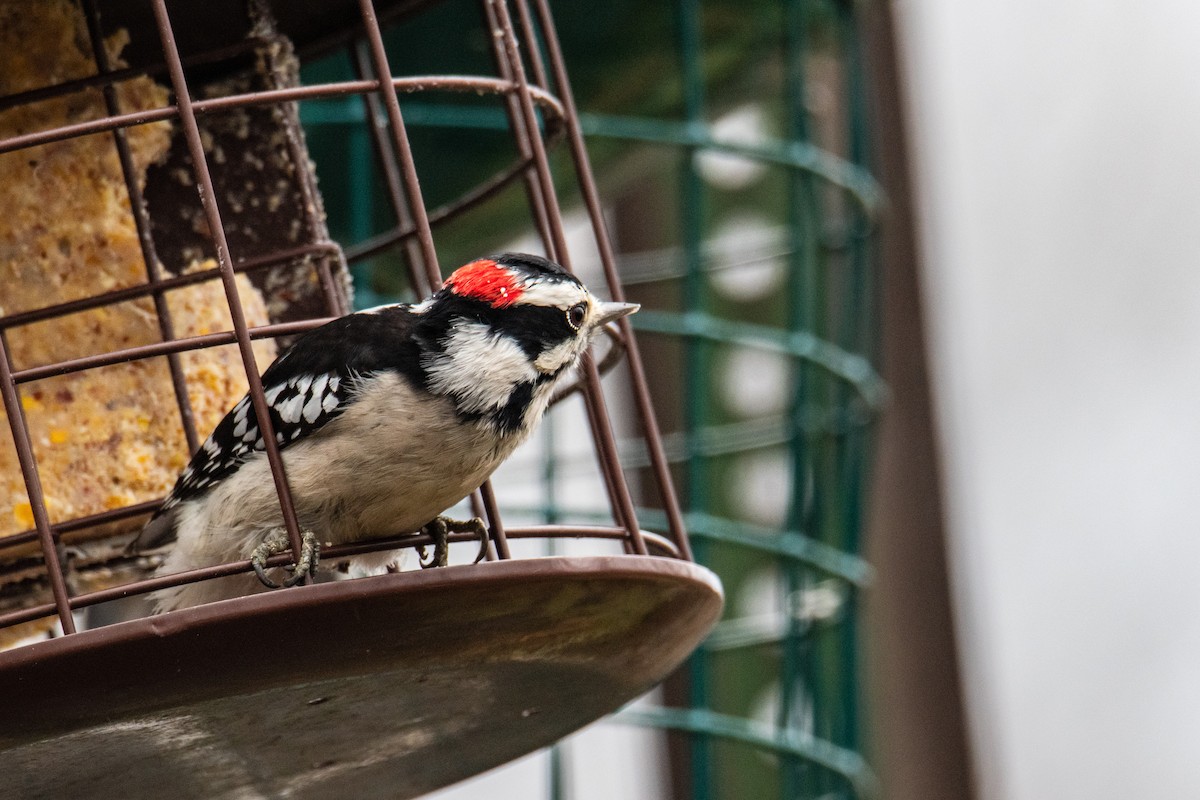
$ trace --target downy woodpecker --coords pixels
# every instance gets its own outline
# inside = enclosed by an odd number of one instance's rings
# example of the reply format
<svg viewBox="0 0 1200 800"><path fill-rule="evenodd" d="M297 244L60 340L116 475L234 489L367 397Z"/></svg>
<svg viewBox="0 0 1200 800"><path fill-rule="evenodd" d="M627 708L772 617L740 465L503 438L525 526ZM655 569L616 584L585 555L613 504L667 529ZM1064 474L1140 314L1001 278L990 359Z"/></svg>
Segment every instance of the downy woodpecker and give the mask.
<svg viewBox="0 0 1200 800"><path fill-rule="evenodd" d="M601 301L561 266L531 254L503 254L475 261L455 271L436 294L422 303L386 305L350 314L304 334L264 372L261 380L305 544L290 584L315 570L321 543L336 544L427 529L440 539L436 555L445 564L445 521L438 516L481 484L532 433L555 390L605 324L638 310L634 304ZM194 455L163 504L130 547L138 549L171 545L158 572L164 574L251 557L259 574L219 578L156 592L158 612L260 591L271 584L262 571L267 556L288 549L280 506L251 400L247 395L235 405ZM356 557L355 571L368 574L382 569L397 556L391 552Z"/></svg>

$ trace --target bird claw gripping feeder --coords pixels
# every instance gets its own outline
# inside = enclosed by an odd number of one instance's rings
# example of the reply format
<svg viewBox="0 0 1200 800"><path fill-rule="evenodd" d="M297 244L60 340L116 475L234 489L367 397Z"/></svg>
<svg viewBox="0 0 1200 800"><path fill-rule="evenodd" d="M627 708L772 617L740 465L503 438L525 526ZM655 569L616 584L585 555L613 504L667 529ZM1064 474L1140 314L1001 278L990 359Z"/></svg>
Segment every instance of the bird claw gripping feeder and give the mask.
<svg viewBox="0 0 1200 800"><path fill-rule="evenodd" d="M245 392L262 431L273 430L260 373L295 337L351 310L347 257L329 234L296 109L300 101L339 96L363 101L393 207L395 227L356 254L403 248L414 293L429 296L443 281L432 231L516 184L524 186L527 216L552 261L571 266L547 150L565 151L590 219L610 295L623 299L552 20L545 0L480 2L495 70L491 75L393 77L379 20L400 24L437 4L421 2L268 3L262 0L211 0L203 4L107 0L0 1L0 386L8 436L0 437L0 647L0 775L13 795L415 797L544 746L643 692L677 666L713 625L723 602L717 579L692 561L632 331L626 319L608 327L605 357L585 357L569 392L582 394L611 524L505 527L488 482L472 495L472 510L487 523L482 562L279 589L84 630L75 620L91 609L179 585L251 572L250 559L154 576L163 554L126 549L215 423ZM427 212L398 96L403 93L475 94L504 112L514 162L447 204ZM632 401L670 529L663 535L642 531L621 466L599 376L624 355ZM265 558L267 569L291 563L303 540L278 443L267 434L264 444L291 552ZM350 44L359 79L302 86L297 68L306 54ZM509 540L562 538L607 540L612 556L513 558ZM395 536L322 548L320 563L431 544L431 536L396 530ZM475 531L448 530L449 542L477 547ZM62 635L14 647L55 627Z"/></svg>

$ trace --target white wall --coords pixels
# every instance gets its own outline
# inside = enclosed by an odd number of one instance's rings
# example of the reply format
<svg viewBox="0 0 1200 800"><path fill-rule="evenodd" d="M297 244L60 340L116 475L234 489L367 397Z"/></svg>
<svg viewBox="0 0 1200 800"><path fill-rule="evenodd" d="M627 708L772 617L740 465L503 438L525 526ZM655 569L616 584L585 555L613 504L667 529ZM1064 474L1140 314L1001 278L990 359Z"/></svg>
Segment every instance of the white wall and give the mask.
<svg viewBox="0 0 1200 800"><path fill-rule="evenodd" d="M1049 798L1200 797L1200 4L1194 1L899 0L895 5L909 92L937 409L942 433L954 579L971 721L987 800Z"/></svg>

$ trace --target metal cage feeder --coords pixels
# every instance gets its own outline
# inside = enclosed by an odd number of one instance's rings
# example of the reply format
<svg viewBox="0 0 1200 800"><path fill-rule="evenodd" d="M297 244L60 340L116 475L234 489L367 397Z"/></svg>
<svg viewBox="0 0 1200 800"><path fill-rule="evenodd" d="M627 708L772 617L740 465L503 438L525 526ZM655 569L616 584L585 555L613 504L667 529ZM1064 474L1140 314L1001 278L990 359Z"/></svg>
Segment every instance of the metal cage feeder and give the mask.
<svg viewBox="0 0 1200 800"><path fill-rule="evenodd" d="M23 797L75 790L88 796L216 796L239 792L306 797L414 797L544 746L635 697L677 667L715 622L723 600L715 576L693 563L632 329L622 319L599 362L586 357L574 387L584 400L612 524L505 527L489 483L470 498L489 530L485 563L318 583L77 631L79 612L171 586L249 571L248 560L152 578L153 557L123 551L202 438L247 388L260 411L266 408L259 374L287 338L350 311L348 256L329 234L296 110L300 100L360 96L392 204L394 227L350 253L350 261L391 248L403 250L414 292L426 296L442 279L432 230L516 185L524 185L528 216L550 258L571 267L547 149L568 150L613 299L623 298L550 12L546 0L482 0L496 74L392 76L379 20L396 24L425 11L429 2L283 3L237 0L167 6L166 1L64 0L34 4L0 0L0 36L22 43L0 58L0 231L0 389L11 438L0 437L0 477L8 481L9 507L0 509L0 646L57 625L63 635L0 652L0 692L9 708L0 724L0 759L7 788ZM502 106L515 152L513 163L446 206L426 211L398 97L422 92L467 92ZM663 535L642 531L620 463L599 375L622 358L669 530ZM512 558L510 539L609 539L624 551L610 556ZM297 65L310 54L350 44L359 79L302 86ZM398 530L396 536L328 549L322 563L363 552L420 546L427 538ZM278 447L264 436L293 550L300 536Z"/></svg>

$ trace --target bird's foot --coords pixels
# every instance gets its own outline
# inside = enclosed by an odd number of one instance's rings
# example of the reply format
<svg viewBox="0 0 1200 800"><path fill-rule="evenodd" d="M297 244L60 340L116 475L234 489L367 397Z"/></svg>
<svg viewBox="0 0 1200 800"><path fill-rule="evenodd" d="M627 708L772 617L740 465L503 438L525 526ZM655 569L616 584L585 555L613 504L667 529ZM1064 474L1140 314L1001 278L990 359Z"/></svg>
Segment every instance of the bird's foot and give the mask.
<svg viewBox="0 0 1200 800"><path fill-rule="evenodd" d="M308 577L315 577L320 555L320 542L312 531L302 531L302 545L299 557L295 563L287 568L294 573L280 584L268 577L265 572L267 559L290 549L290 543L286 533L277 529L252 551L251 562L255 572L261 583L268 588L275 589L294 586L301 583Z"/></svg>
<svg viewBox="0 0 1200 800"><path fill-rule="evenodd" d="M486 556L489 538L486 526L480 518L461 521L439 516L424 526L421 531L433 538L434 552L432 559L427 560L427 553L424 546L418 547L419 563L422 568L440 567L448 565L448 538L450 533L474 533L480 541L480 549L473 563L478 563Z"/></svg>

